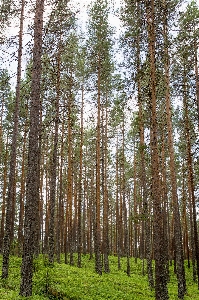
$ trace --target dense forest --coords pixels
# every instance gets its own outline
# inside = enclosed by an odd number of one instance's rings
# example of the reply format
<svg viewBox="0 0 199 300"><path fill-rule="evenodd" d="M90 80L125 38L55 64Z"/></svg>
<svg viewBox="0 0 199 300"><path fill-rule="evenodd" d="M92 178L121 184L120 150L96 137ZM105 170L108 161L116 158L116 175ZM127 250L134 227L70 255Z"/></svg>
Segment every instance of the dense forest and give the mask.
<svg viewBox="0 0 199 300"><path fill-rule="evenodd" d="M86 1L86 8L74 1L60 0L46 0L24 1L0 0L0 7L0 251L2 259L1 285L5 288L7 280L12 276L11 258L20 258L20 280L19 297L32 295L37 262L42 259L52 273L55 264L65 264L82 269L86 257L93 261L93 274L100 276L111 276L113 268L121 270L125 264L125 280L130 280L135 270L131 263L141 264L141 274L147 274L148 286L156 300L169 300L168 285L174 271L176 282L175 299L186 299L190 288L187 283L187 268L191 275L191 284L199 288L199 243L198 239L199 175L199 86L198 61L199 29L199 8L196 1L170 0L136 0L110 1L104 0ZM65 297L57 294L53 299L84 299ZM50 289L48 284L45 290L49 296ZM132 299L119 297L110 299ZM95 296L86 299L99 299Z"/></svg>

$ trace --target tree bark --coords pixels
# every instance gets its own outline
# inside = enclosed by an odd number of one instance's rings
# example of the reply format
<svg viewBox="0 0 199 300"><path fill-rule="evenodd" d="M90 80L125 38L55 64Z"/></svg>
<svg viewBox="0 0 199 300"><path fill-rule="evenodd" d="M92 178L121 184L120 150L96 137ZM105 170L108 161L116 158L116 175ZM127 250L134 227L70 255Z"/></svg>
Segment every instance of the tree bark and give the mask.
<svg viewBox="0 0 199 300"><path fill-rule="evenodd" d="M50 212L49 233L49 262L52 263L54 262L55 244L54 238L55 230L54 232L55 222L55 213L56 197L57 167L57 163L58 141L59 119L59 109L60 87L60 78L61 56L61 36L60 38L58 51L57 58L57 63L56 90L55 111L55 119L54 136L54 140L52 156L51 170L50 195L50 208L49 206Z"/></svg>
<svg viewBox="0 0 199 300"><path fill-rule="evenodd" d="M36 0L36 8L34 24L34 35L33 58L31 92L30 117L30 127L29 136L28 157L26 195L25 220L24 227L24 237L23 254L21 270L21 277L20 296L31 296L32 292L33 259L34 243L36 227L35 223L38 207L39 209L39 180L40 176L39 159L40 150L39 147L40 125L40 111L41 107L40 102L40 88L41 74L42 38L43 22L44 0Z"/></svg>
<svg viewBox="0 0 199 300"><path fill-rule="evenodd" d="M198 65L198 50L196 37L194 37L194 56L195 60L194 62L195 70L196 86L196 95L197 111L198 126L199 128L199 82ZM195 27L194 29L194 34L195 32Z"/></svg>
<svg viewBox="0 0 199 300"><path fill-rule="evenodd" d="M82 90L81 88L82 94L81 113L80 135L80 165L79 174L78 193L78 222L77 243L78 261L77 266L80 267L81 267L81 261L82 243L82 225L81 227L82 219L82 212L81 214L82 208L82 176L83 158L83 143L84 139L83 134L83 123L84 105L84 87L82 84Z"/></svg>
<svg viewBox="0 0 199 300"><path fill-rule="evenodd" d="M183 99L184 110L185 126L185 133L187 148L187 164L189 177L189 182L191 194L191 201L192 199L191 206L191 210L193 222L193 229L194 245L195 255L197 267L198 287L199 290L199 248L198 233L197 222L196 203L194 189L194 182L193 173L192 158L191 147L190 130L188 113L187 92L187 82L185 68L184 69L184 77L183 88L184 86L183 94L184 92Z"/></svg>
<svg viewBox="0 0 199 300"><path fill-rule="evenodd" d="M20 206L19 217L18 236L18 254L20 257L22 252L23 246L23 236L24 210L25 191L25 173L26 155L26 151L25 151L27 144L26 146L27 136L27 123L25 126L25 130L23 140L23 145L22 164L21 177L20 196Z"/></svg>
<svg viewBox="0 0 199 300"><path fill-rule="evenodd" d="M96 272L100 275L102 274L101 251L101 238L100 217L100 188L101 182L100 177L101 179L100 172L100 161L101 157L100 148L101 128L100 124L101 116L101 93L100 89L101 81L101 65L100 54L98 54L98 69L97 90L98 88L97 97L97 126L96 147L96 212L95 233L95 268Z"/></svg>
<svg viewBox="0 0 199 300"><path fill-rule="evenodd" d="M8 185L7 204L6 215L5 230L3 246L3 253L2 274L2 278L8 278L9 257L10 253L10 248L12 240L14 227L15 205L15 192L16 186L15 182L16 170L16 161L17 141L18 133L19 113L20 95L21 75L22 53L22 45L23 31L24 13L25 1L23 0L21 4L20 24L19 35L18 59L17 74L16 96L15 100L14 117L14 126L12 135L11 152L10 162L9 179Z"/></svg>
<svg viewBox="0 0 199 300"><path fill-rule="evenodd" d="M154 15L155 13L154 0L147 0L146 3L147 25L148 37L148 44L150 63L150 87L149 94L150 98L151 116L151 157L152 184L152 196L154 216L154 238L155 272L155 296L156 300L168 300L167 280L165 272L164 248L163 231L163 217L161 205L161 193L159 173L160 169L159 162L158 143L157 139L158 133L157 114L156 107L156 75L155 52L155 20Z"/></svg>
<svg viewBox="0 0 199 300"><path fill-rule="evenodd" d="M105 125L102 127L105 127L104 133L102 138L103 140L102 146L103 152L103 160L104 164L103 173L103 200L103 251L104 257L103 255L104 261L104 270L105 274L110 272L108 255L109 255L109 233L108 214L108 208L109 206L108 201L108 197L107 178L107 154L108 140L107 142L108 136L108 127L107 129L108 123L108 115L107 104L108 106L107 100L107 96L106 94L105 113Z"/></svg>
<svg viewBox="0 0 199 300"><path fill-rule="evenodd" d="M149 285L152 289L154 286L153 272L152 263L151 245L150 232L150 221L147 196L147 186L146 169L145 146L144 129L143 110L142 103L141 84L141 80L140 76L141 70L140 47L140 35L138 31L137 40L137 72L138 78L137 83L138 105L139 109L138 114L139 112L139 131L140 145L141 167L141 177L142 195L143 209L144 225L144 229L145 251L147 263L147 270ZM141 26L141 18L140 5L138 1L137 2L137 11L139 19L139 26Z"/></svg>
<svg viewBox="0 0 199 300"><path fill-rule="evenodd" d="M164 36L164 49L165 63L164 67L165 73L165 80L166 92L165 96L166 106L166 116L167 126L168 138L169 158L169 162L171 178L171 184L172 200L174 211L174 237L175 243L177 275L178 283L178 295L179 299L183 299L186 292L186 282L185 275L184 262L182 242L182 234L180 216L178 198L177 189L176 168L175 164L174 145L173 138L172 119L171 112L170 89L169 66L168 41L168 32L166 16L165 17L163 28Z"/></svg>
<svg viewBox="0 0 199 300"><path fill-rule="evenodd" d="M5 152L4 163L3 180L3 184L2 199L1 216L1 223L0 240L0 252L2 253L3 249L3 245L4 231L5 221L6 203L6 199L7 181L7 173L8 169L7 165L8 159L8 151L9 153L8 146L8 136L7 134L6 145Z"/></svg>

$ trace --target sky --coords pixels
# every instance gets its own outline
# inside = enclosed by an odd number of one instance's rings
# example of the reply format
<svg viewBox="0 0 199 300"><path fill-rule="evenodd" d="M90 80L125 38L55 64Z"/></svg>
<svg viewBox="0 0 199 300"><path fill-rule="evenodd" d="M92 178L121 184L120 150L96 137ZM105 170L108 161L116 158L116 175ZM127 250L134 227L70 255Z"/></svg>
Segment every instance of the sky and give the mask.
<svg viewBox="0 0 199 300"><path fill-rule="evenodd" d="M87 18L87 7L91 2L91 0L71 0L69 3L70 5L75 7L79 12L77 15L78 19L82 20L82 26L84 30L85 28L85 22ZM11 25L8 32L7 33L8 36L17 36L19 29L19 19L14 20L14 18L11 23ZM15 71L16 73L17 63L14 57L10 63L10 61L10 55L7 55L7 57L4 57L9 59L4 61L4 68L7 68L13 70L13 79ZM120 21L118 20L120 19L115 16L111 15L110 18L110 24L115 27L119 32L119 27ZM120 6L123 2L123 0L111 0L111 2L114 8L119 8ZM25 45L30 41L30 37L29 33L24 33L24 45ZM47 16L50 12L50 7L48 4L48 0L45 1L46 4L45 9L45 16ZM24 26L25 32L27 32L27 29L30 24L30 19L26 19L25 22ZM10 48L9 52L16 52L16 47L13 42L13 48ZM27 59L27 54L26 56L23 52L23 64L24 66ZM25 14L26 16L29 8L27 6ZM187 4L191 2L191 0L187 0ZM31 19L33 19L33 14L30 15ZM198 6L199 4L199 0L197 0ZM31 2L34 3L36 2Z"/></svg>

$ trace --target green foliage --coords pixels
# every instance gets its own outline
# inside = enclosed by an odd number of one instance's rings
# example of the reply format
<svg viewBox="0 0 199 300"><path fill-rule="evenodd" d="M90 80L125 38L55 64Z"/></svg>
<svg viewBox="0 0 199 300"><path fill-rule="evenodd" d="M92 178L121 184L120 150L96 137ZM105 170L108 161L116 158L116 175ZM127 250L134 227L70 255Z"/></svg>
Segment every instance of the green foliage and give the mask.
<svg viewBox="0 0 199 300"><path fill-rule="evenodd" d="M90 82L94 82L94 77L100 72L100 89L102 94L106 94L109 89L111 88L112 74L114 71L114 65L112 59L113 45L112 36L114 31L112 27L110 26L108 18L109 13L109 9L107 1L103 0L99 0L101 1L96 1L91 4L89 11L88 34L88 39L86 45L87 49L87 53L89 64L89 71L91 78Z"/></svg>
<svg viewBox="0 0 199 300"><path fill-rule="evenodd" d="M117 300L135 300L133 299L142 300L154 299L154 292L150 290L147 280L147 276L142 275L143 260L138 260L137 265L134 261L134 257L130 260L131 266L131 275L129 278L126 273L126 257L121 258L121 270L118 272L117 265L117 257L113 256L109 258L111 273L100 276L94 272L94 260L89 260L89 255L82 255L82 267L81 269L74 266L70 266L63 263L59 264L54 262L54 265L48 263L48 258L41 256L34 261L33 294L29 299L37 300L48 299L83 300L103 300L108 299ZM4 299L8 300L12 299L21 300L25 297L18 296L19 292L20 278L20 271L21 259L13 256L10 260L10 275L8 279L4 280L0 279L0 299ZM186 274L188 290L185 300L197 299L198 292L197 288L197 284L192 281L192 269L186 269ZM169 299L177 299L177 284L176 277L173 271L173 266L170 270L169 295ZM64 257L62 257L62 262L64 261Z"/></svg>

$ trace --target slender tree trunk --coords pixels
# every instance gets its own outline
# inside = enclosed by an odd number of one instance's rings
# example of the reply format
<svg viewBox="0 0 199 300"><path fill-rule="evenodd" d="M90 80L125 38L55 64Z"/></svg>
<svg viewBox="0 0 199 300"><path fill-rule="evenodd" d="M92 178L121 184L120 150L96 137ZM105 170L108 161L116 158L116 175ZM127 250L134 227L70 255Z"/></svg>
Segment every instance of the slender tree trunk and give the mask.
<svg viewBox="0 0 199 300"><path fill-rule="evenodd" d="M92 242L94 229L95 223L95 202L92 195L96 194L95 193L95 189L94 184L95 176L94 171L95 173L94 167L92 167L91 172L91 195L89 197L89 202L90 218L90 254L90 259L92 259L93 255L93 251Z"/></svg>
<svg viewBox="0 0 199 300"><path fill-rule="evenodd" d="M60 154L61 158L60 165L59 186L59 195L57 213L57 235L56 246L57 262L60 263L60 255L62 250L63 234L63 216L62 218L63 210L63 188L64 190L63 183L63 173L64 155L64 113L63 111L62 120L61 141L61 145Z"/></svg>
<svg viewBox="0 0 199 300"><path fill-rule="evenodd" d="M25 190L25 173L26 155L26 151L27 131L27 125L25 125L25 129L23 141L22 164L21 177L20 196L20 206L19 217L18 236L18 254L20 257L22 252L23 246L23 232L24 208Z"/></svg>
<svg viewBox="0 0 199 300"><path fill-rule="evenodd" d="M187 147L187 163L189 175L189 183L191 191L191 198L192 200L191 207L193 219L193 233L194 241L195 255L197 267L198 287L199 290L199 247L198 236L197 221L196 204L194 190L194 181L193 176L192 157L191 149L190 130L188 113L187 92L187 85L185 67L184 69L184 84L183 82L184 89L184 93L183 102L184 108L185 128L185 132Z"/></svg>
<svg viewBox="0 0 199 300"><path fill-rule="evenodd" d="M133 193L134 203L133 207L134 211L134 254L135 262L137 265L138 253L138 246L137 248L138 242L138 220L137 203L137 176L136 178L137 172L136 156L135 151L136 153L135 147L135 143L134 145L134 167L133 165L134 173L134 179L133 177L134 184Z"/></svg>
<svg viewBox="0 0 199 300"><path fill-rule="evenodd" d="M108 209L108 197L107 178L107 156L108 140L107 142L108 136L108 116L107 105L108 105L107 101L107 97L106 95L106 99L105 118L105 131L103 139L103 148L104 168L104 186L103 205L103 240L104 268L105 273L109 273L110 272L108 255L109 255L109 238Z"/></svg>
<svg viewBox="0 0 199 300"><path fill-rule="evenodd" d="M198 50L196 36L194 39L194 50L195 62L194 60L195 70L196 86L196 96L197 108L197 112L198 126L199 128L199 82L198 65ZM194 29L194 34L195 32L195 27Z"/></svg>
<svg viewBox="0 0 199 300"><path fill-rule="evenodd" d="M55 222L55 216L56 194L56 189L57 183L56 185L57 177L57 159L58 145L59 115L59 109L60 87L60 81L61 53L61 36L60 39L58 48L57 63L56 90L55 111L55 121L54 136L54 140L52 158L51 168L50 197L50 213L49 234L49 262L52 263L54 262L55 244L54 238L55 230L54 232Z"/></svg>
<svg viewBox="0 0 199 300"><path fill-rule="evenodd" d="M172 123L171 112L170 89L169 66L168 42L168 37L167 20L165 19L163 28L164 32L164 38L165 46L164 44L165 54L165 66L164 64L165 73L166 95L165 94L166 106L166 116L167 126L168 138L169 156L170 160L169 160L171 179L171 185L172 199L174 211L174 237L175 243L177 275L178 283L178 295L179 299L183 299L186 292L186 282L185 275L184 262L182 242L182 238L181 225L179 207L178 201L177 186L176 172L175 159L174 151L173 134Z"/></svg>
<svg viewBox="0 0 199 300"><path fill-rule="evenodd" d="M120 241L120 222L119 205L119 162L118 145L118 137L117 135L116 152L116 249L118 260L118 270L122 269L121 268L121 264L120 257L121 259Z"/></svg>
<svg viewBox="0 0 199 300"><path fill-rule="evenodd" d="M100 275L102 274L101 251L101 238L100 217L100 188L101 182L100 177L101 179L100 172L100 160L101 158L100 151L101 125L100 127L101 113L101 93L100 89L101 81L101 75L100 70L101 72L101 66L100 55L98 55L98 78L97 82L98 86L97 101L97 127L96 148L96 212L95 233L95 268L96 272Z"/></svg>
<svg viewBox="0 0 199 300"><path fill-rule="evenodd" d="M119 255L120 257L124 255L124 239L123 216L123 197L122 182L123 178L122 177L122 166L123 162L120 160L123 160L123 156L121 159L121 153L120 151L119 166L119 231L118 235L119 239L119 247L118 252L119 250ZM123 144L123 141L122 142Z"/></svg>
<svg viewBox="0 0 199 300"><path fill-rule="evenodd" d="M0 163L2 163L3 155L2 157L3 142L3 121L4 105L5 97L3 94L1 102L1 107L0 122Z"/></svg>
<svg viewBox="0 0 199 300"><path fill-rule="evenodd" d="M140 145L141 167L141 179L142 193L143 205L144 227L144 232L145 238L144 236L145 244L145 249L147 264L147 270L149 285L152 289L154 286L153 272L152 263L151 247L150 232L150 219L148 210L147 193L147 189L146 182L147 184L146 171L146 165L145 152L144 129L143 110L142 106L141 89L141 80L140 75L141 69L140 64L141 66L140 51L140 35L138 32L137 39L137 71L138 75L137 90L138 95L139 117L139 127ZM141 25L141 18L140 5L138 1L137 2L137 11L139 19L139 25Z"/></svg>
<svg viewBox="0 0 199 300"><path fill-rule="evenodd" d="M5 223L5 219L6 203L6 199L7 181L8 157L8 151L9 153L8 146L8 134L7 136L6 145L4 161L3 181L2 201L1 216L1 223L0 240L0 251L2 254L3 247L4 229Z"/></svg>
<svg viewBox="0 0 199 300"><path fill-rule="evenodd" d="M40 249L41 233L40 214L41 202L41 198L42 196L40 195L41 177L42 173L40 169L41 161L42 140L42 104L40 100L40 105L39 124L39 136L38 145L39 143L38 150L38 161L39 175L37 184L38 184L37 190L34 192L37 193L37 197L36 195L34 196L38 198L37 207L35 211L36 215L35 220L35 227L34 246L34 254L37 258L40 253Z"/></svg>
<svg viewBox="0 0 199 300"><path fill-rule="evenodd" d="M162 179L161 177L162 192L162 196L163 216L163 221L164 239L164 254L166 270L166 275L169 282L169 246L168 227L168 215L167 204L169 200L168 197L167 181L166 164L165 144L164 123L161 124L161 129L160 129L162 137L161 157L162 162L161 165L162 165L161 169Z"/></svg>
<svg viewBox="0 0 199 300"><path fill-rule="evenodd" d="M44 253L48 254L48 246L49 230L49 192L48 183L49 179L48 168L48 163L47 161L45 176L45 187L46 191L45 200L45 228L44 245ZM48 145L48 140L47 142L47 147Z"/></svg>
<svg viewBox="0 0 199 300"><path fill-rule="evenodd" d="M81 115L80 134L80 162L79 177L78 196L78 224L77 243L78 261L77 266L80 267L81 267L81 260L82 242L82 225L81 227L82 219L82 213L81 215L82 207L82 176L83 158L83 140L84 142L83 135L83 122L84 104L84 87L82 84L82 96L81 111Z"/></svg>
<svg viewBox="0 0 199 300"><path fill-rule="evenodd" d="M32 74L31 93L30 116L30 129L29 136L28 159L27 174L26 197L25 217L24 230L24 235L23 256L21 270L21 277L20 296L31 296L32 292L33 259L35 233L36 223L35 225L36 213L39 207L38 203L39 201L38 196L40 171L39 164L39 156L40 116L40 111L41 107L40 102L40 92L41 70L42 42L43 17L44 5L44 0L36 0L36 8L34 24L34 36L33 59Z"/></svg>
<svg viewBox="0 0 199 300"><path fill-rule="evenodd" d="M41 152L41 162L40 179L40 185L39 189L40 193L39 210L39 230L40 230L39 234L41 246L41 250L39 244L39 249L41 253L43 253L44 241L44 197L43 193L44 177L44 154L45 153ZM40 120L41 122L41 119Z"/></svg>
<svg viewBox="0 0 199 300"><path fill-rule="evenodd" d="M126 226L125 231L127 242L126 257L127 255L127 275L129 276L131 275L130 258L130 231L131 215L131 211L130 194L130 190L128 187L128 192L126 189L126 194L128 206L128 211L126 207L126 216L127 222Z"/></svg>
<svg viewBox="0 0 199 300"><path fill-rule="evenodd" d="M85 177L84 182L84 189L83 204L82 211L83 209L82 216L82 224L83 222L82 229L82 239L83 253L85 256L86 252L86 200L88 196L88 179L89 178ZM84 172L86 175L87 170L86 165L84 169L86 171Z"/></svg>
<svg viewBox="0 0 199 300"><path fill-rule="evenodd" d="M74 250L73 248L73 244L72 225L73 224L72 217L73 197L73 170L72 151L72 74L70 74L70 93L68 101L68 165L67 182L68 186L67 187L67 192L68 212L68 240L69 244L70 260L70 264L72 265L74 264L73 255Z"/></svg>
<svg viewBox="0 0 199 300"><path fill-rule="evenodd" d="M190 268L190 258L189 241L188 225L187 220L187 208L186 197L185 180L186 176L185 173L185 169L184 162L183 160L182 171L182 213L184 234L184 247L185 259L187 259L188 263L188 268Z"/></svg>
<svg viewBox="0 0 199 300"><path fill-rule="evenodd" d="M6 215L5 232L3 246L3 255L2 274L2 278L7 278L8 276L9 258L11 242L11 239L13 235L14 226L13 225L14 221L15 209L15 192L16 186L15 182L16 164L17 139L18 133L19 114L20 94L21 74L22 52L23 27L24 17L24 12L25 2L26 1L22 0L21 7L19 37L18 58L17 75L16 96L15 100L14 117L14 126L12 136L11 152L10 163L9 178L8 187L7 204Z"/></svg>
<svg viewBox="0 0 199 300"><path fill-rule="evenodd" d="M151 111L151 144L152 184L152 195L154 215L154 244L155 266L155 296L156 300L167 300L168 298L167 281L165 269L164 249L163 230L163 217L161 205L161 194L159 172L160 167L159 164L159 160L158 145L157 136L158 126L157 122L156 99L156 76L155 53L155 20L154 15L155 13L154 0L147 0L146 3L147 24L148 38L148 43L150 62L150 91L149 91Z"/></svg>

